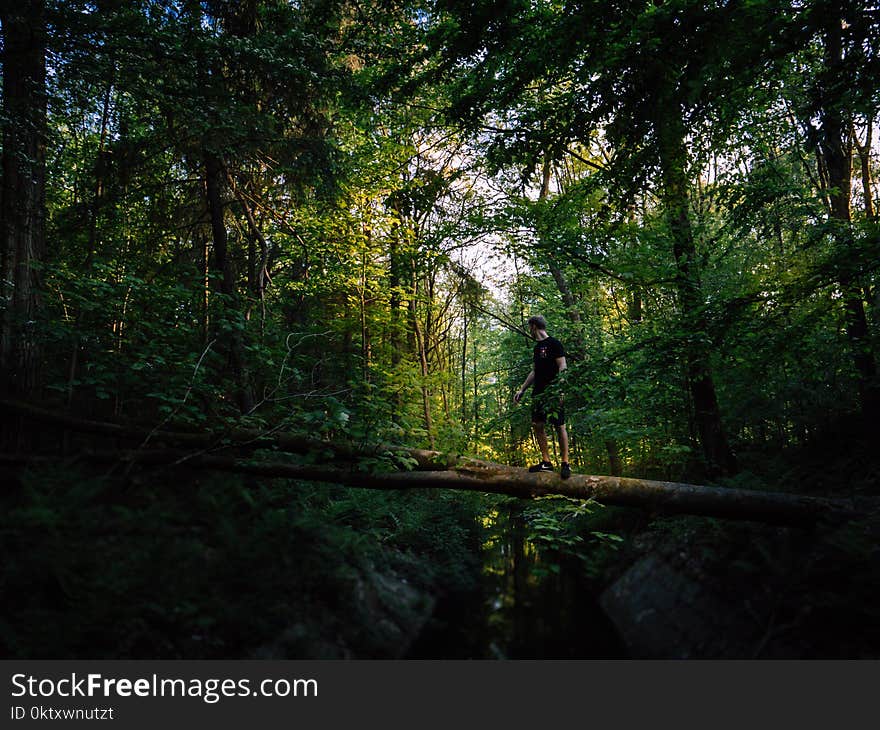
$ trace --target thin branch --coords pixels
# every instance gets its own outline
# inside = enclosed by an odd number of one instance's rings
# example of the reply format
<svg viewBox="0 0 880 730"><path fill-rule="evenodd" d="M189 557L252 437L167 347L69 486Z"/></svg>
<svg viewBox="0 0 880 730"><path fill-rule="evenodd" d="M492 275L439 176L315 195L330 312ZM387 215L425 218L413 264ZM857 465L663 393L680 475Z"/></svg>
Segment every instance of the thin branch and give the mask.
<svg viewBox="0 0 880 730"><path fill-rule="evenodd" d="M203 351L196 364L189 384L183 398L177 406L159 423L148 433L139 447L141 449L145 448L154 435L158 432L178 413L180 409L186 402L194 386L196 376L205 357L217 339L214 339L209 342Z"/></svg>
<svg viewBox="0 0 880 730"><path fill-rule="evenodd" d="M598 171L603 172L608 170L607 166L603 166L586 158L575 152L569 148L566 148L566 152L571 156L578 160L589 167Z"/></svg>

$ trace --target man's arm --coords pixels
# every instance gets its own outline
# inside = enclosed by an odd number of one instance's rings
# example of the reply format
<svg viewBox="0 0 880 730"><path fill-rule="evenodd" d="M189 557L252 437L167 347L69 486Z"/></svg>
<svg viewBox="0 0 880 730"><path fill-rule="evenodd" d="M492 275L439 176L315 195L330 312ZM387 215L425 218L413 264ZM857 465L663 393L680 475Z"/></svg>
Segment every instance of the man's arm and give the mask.
<svg viewBox="0 0 880 730"><path fill-rule="evenodd" d="M532 385L535 377L534 368L529 374L518 392L514 395L514 402L517 403L519 402L527 388Z"/></svg>
<svg viewBox="0 0 880 730"><path fill-rule="evenodd" d="M567 364L565 356L561 356L554 359L557 367L557 372L549 387L552 388L553 392L560 396L563 396L565 385L565 376L564 372L567 368Z"/></svg>

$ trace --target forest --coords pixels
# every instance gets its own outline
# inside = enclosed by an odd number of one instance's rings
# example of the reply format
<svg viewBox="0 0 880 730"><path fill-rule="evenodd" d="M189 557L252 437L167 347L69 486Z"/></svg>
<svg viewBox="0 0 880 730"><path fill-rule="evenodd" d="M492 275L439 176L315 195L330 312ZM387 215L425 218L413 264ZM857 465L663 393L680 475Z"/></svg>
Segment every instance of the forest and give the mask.
<svg viewBox="0 0 880 730"><path fill-rule="evenodd" d="M763 659L878 658L880 646L880 5L865 0L19 0L0 4L2 168L0 180L0 501L0 656L16 659ZM561 447L549 426L552 474L526 471L542 457L531 423L533 396L514 399L534 364L528 319L538 314L564 347L567 366L550 385L564 400L572 477L560 479Z"/></svg>

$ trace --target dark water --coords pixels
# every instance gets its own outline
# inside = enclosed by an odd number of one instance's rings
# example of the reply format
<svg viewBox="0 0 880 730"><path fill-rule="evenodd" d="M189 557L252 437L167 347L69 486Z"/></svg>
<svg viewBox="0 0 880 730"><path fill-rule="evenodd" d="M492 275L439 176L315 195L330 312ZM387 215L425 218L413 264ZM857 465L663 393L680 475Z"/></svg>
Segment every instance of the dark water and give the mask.
<svg viewBox="0 0 880 730"><path fill-rule="evenodd" d="M598 585L587 576L580 560L541 550L528 539L528 530L518 505L504 506L484 517L486 535L482 551L482 576L479 589L468 595L447 597L438 602L434 617L410 653L410 658L537 659L597 659L626 657L625 650L613 625L598 605Z"/></svg>

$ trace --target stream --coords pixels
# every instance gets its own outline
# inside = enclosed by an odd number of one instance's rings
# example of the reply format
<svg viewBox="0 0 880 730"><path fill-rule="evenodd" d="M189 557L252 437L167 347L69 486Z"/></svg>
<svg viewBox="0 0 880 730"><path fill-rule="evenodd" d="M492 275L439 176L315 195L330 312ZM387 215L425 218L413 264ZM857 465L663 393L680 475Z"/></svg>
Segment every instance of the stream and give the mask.
<svg viewBox="0 0 880 730"><path fill-rule="evenodd" d="M580 560L543 551L529 539L528 528L517 503L490 512L483 518L486 535L482 549L482 574L480 590L463 600L459 597L439 601L434 617L409 653L409 658L534 659L602 659L625 658L626 652L614 626L599 606L595 583L587 576Z"/></svg>

